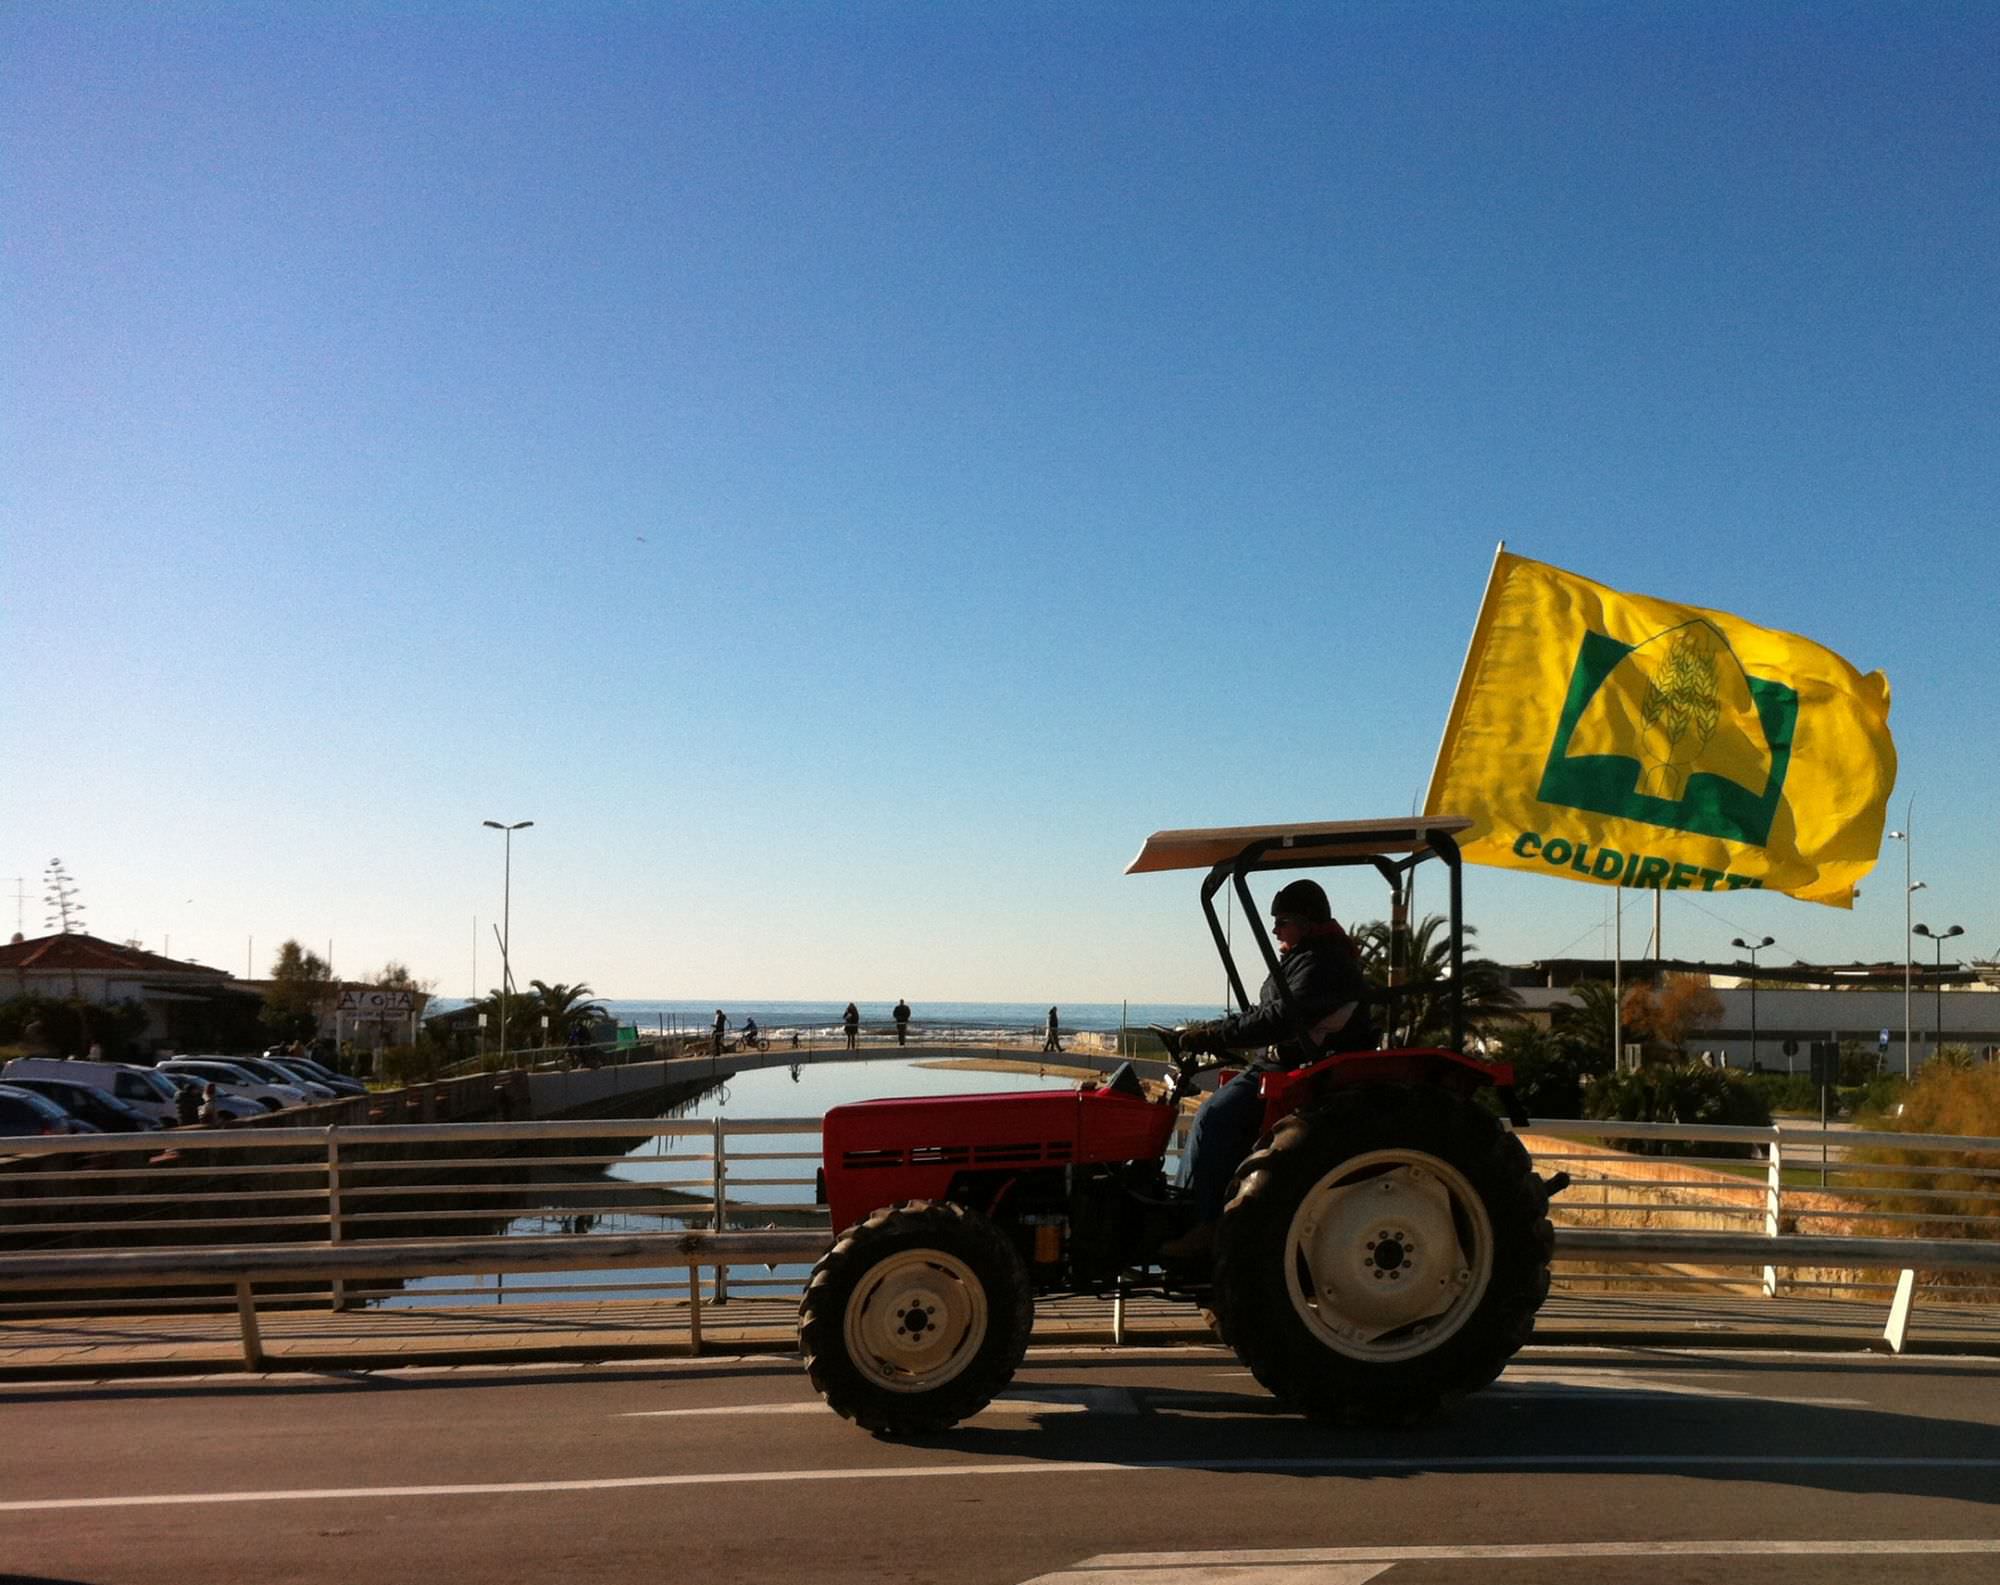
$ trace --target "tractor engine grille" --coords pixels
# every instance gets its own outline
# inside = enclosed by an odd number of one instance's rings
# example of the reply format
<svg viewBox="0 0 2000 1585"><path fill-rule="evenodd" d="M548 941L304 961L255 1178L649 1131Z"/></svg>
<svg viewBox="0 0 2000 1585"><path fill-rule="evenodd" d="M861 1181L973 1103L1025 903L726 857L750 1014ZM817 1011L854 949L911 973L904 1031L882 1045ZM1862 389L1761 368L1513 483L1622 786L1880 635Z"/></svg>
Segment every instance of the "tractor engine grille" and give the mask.
<svg viewBox="0 0 2000 1585"><path fill-rule="evenodd" d="M1041 1165L1068 1165L1074 1158L1074 1140L1066 1138L1043 1141L1030 1141L856 1149L842 1152L842 1168L859 1171L908 1167L960 1166L969 1167L1015 1167Z"/></svg>

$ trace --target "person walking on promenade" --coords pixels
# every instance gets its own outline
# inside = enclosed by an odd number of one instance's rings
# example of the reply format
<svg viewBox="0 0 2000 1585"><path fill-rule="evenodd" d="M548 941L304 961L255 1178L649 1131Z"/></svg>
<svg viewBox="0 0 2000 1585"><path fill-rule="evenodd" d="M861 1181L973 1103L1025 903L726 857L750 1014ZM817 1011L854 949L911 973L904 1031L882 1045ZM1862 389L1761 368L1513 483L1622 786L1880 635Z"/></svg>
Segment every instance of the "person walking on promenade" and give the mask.
<svg viewBox="0 0 2000 1585"><path fill-rule="evenodd" d="M198 1122L204 1126L218 1126L223 1121L219 1108L217 1087L212 1081L204 1086L202 1103L198 1115Z"/></svg>
<svg viewBox="0 0 2000 1585"><path fill-rule="evenodd" d="M1047 1013L1045 1041L1042 1050L1045 1053L1053 1052L1060 1053L1061 1049L1059 1036L1060 1030L1058 1007L1052 1006Z"/></svg>
<svg viewBox="0 0 2000 1585"><path fill-rule="evenodd" d="M859 1013L856 1005L851 1002L845 1008L842 1019L846 1049L852 1051L858 1049Z"/></svg>
<svg viewBox="0 0 2000 1585"><path fill-rule="evenodd" d="M177 1085L175 1099L177 1125L184 1127L193 1126L199 1122L204 1098L193 1085Z"/></svg>
<svg viewBox="0 0 2000 1585"><path fill-rule="evenodd" d="M911 1010L905 999L900 999L893 1010L896 1032L896 1040L899 1047L905 1045L911 1014Z"/></svg>
<svg viewBox="0 0 2000 1585"><path fill-rule="evenodd" d="M714 1056L722 1055L727 1025L727 1019L723 1010L718 1008L715 1013L712 1027L711 1050Z"/></svg>

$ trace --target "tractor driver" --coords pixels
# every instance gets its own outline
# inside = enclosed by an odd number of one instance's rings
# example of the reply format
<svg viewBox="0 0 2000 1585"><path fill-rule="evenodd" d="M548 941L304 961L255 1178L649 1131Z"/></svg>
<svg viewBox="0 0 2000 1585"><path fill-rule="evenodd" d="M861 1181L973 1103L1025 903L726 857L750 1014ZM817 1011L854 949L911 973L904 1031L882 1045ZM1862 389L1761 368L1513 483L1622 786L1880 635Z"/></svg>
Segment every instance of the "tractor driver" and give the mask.
<svg viewBox="0 0 2000 1585"><path fill-rule="evenodd" d="M1189 1025L1178 1033L1178 1051L1188 1054L1262 1048L1235 1077L1211 1094L1195 1114L1181 1180L1195 1205L1197 1221L1189 1231L1161 1246L1161 1254L1176 1260L1200 1259L1211 1251L1230 1181L1256 1141L1262 1123L1261 1069L1296 1067L1332 1049L1370 1049L1379 1039L1367 1011L1368 984L1355 945L1332 915L1326 894L1316 882L1301 878L1281 888L1270 905L1284 982L1310 1042L1302 1048L1280 996L1276 974L1264 981L1256 1008L1221 1019Z"/></svg>

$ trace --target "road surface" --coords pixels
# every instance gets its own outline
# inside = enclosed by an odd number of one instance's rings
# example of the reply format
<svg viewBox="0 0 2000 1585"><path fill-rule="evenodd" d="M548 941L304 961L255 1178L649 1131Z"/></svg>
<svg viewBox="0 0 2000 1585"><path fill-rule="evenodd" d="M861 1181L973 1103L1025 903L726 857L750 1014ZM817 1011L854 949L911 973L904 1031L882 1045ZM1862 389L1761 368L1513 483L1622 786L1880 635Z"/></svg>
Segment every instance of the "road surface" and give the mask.
<svg viewBox="0 0 2000 1585"><path fill-rule="evenodd" d="M1963 1585L2000 1579L2000 1361L1536 1348L1440 1426L1398 1434L1337 1432L1282 1414L1224 1350L1037 1350L1003 1402L947 1437L879 1442L836 1419L812 1397L794 1361L768 1357L605 1365L6 1387L0 1405L0 1577L93 1582L600 1581L970 1585L1350 1585L1607 1585L1822 1585L1829 1579Z"/></svg>

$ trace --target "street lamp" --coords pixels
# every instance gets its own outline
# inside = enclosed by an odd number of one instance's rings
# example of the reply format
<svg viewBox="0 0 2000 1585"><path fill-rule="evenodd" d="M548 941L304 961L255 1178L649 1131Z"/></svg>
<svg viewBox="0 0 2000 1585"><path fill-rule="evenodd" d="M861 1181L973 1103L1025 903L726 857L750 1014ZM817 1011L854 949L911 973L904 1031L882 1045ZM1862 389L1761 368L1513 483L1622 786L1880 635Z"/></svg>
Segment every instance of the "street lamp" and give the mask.
<svg viewBox="0 0 2000 1585"><path fill-rule="evenodd" d="M1752 966L1751 987L1751 1071L1757 1071L1758 1065L1757 986L1757 967L1756 956L1758 952L1774 943L1774 938L1767 936L1755 944L1736 937L1731 944L1750 953Z"/></svg>
<svg viewBox="0 0 2000 1585"><path fill-rule="evenodd" d="M514 831L532 826L533 821L523 821L510 824L487 820L481 823L486 827L502 831L505 838L505 856L503 876L503 923L502 938L503 968L500 1017L500 1044L501 1068L505 1067L508 1033L508 999L511 981L510 959L511 837Z"/></svg>
<svg viewBox="0 0 2000 1585"><path fill-rule="evenodd" d="M1936 998L1934 1020L1935 1035L1932 1055L1935 1056L1942 1043L1942 970L1941 965L1942 945L1944 941L1964 933L1962 926L1953 925L1941 932L1934 932L1925 925L1920 923L1913 926L1913 932L1933 940L1936 956L1936 967L1934 973L1934 986Z"/></svg>
<svg viewBox="0 0 2000 1585"><path fill-rule="evenodd" d="M1911 1076L1912 1021L1911 1016L1912 960L1909 938L1912 926L1911 900L1915 891L1924 888L1924 883L1911 883L1911 828L1914 796L1906 804L1905 829L1886 833L1888 837L1903 842L1905 851L1906 946L1904 1054L1906 1082Z"/></svg>

